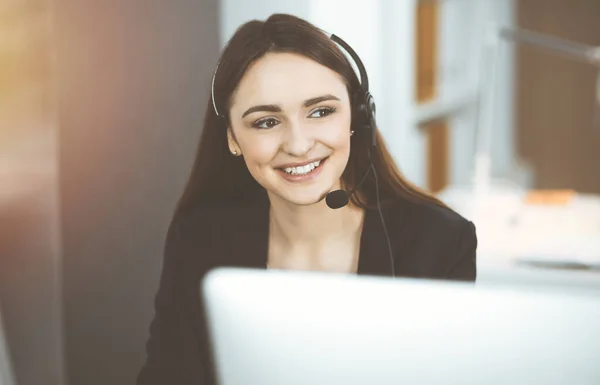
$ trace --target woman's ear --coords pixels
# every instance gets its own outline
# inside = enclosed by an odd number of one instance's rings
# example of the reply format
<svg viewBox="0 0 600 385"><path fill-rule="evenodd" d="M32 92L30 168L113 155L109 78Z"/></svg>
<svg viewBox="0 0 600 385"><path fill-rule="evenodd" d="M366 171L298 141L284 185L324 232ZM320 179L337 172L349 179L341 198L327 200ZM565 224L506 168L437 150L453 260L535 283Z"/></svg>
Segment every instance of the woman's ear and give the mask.
<svg viewBox="0 0 600 385"><path fill-rule="evenodd" d="M241 151L238 145L232 130L230 126L227 129L227 134L228 146L230 151L233 155L237 156L241 155Z"/></svg>

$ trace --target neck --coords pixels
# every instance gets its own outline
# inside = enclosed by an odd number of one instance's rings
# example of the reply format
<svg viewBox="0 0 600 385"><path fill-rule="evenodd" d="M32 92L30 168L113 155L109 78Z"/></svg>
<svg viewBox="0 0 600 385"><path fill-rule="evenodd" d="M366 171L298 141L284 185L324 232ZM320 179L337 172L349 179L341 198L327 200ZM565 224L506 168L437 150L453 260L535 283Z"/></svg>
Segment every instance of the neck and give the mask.
<svg viewBox="0 0 600 385"><path fill-rule="evenodd" d="M356 233L362 224L364 214L363 210L350 204L339 209L330 209L323 200L313 205L305 206L294 205L279 199L271 199L270 218L271 232L278 238L290 246L299 246L318 247L331 241L340 239Z"/></svg>

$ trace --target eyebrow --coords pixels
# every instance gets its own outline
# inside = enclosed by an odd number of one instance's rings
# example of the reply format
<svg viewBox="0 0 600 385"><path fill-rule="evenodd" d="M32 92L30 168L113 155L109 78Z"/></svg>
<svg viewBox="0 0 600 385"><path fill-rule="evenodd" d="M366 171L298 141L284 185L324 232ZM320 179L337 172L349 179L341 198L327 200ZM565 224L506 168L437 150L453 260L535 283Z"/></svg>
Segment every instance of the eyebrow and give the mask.
<svg viewBox="0 0 600 385"><path fill-rule="evenodd" d="M260 111L273 112L281 112L281 106L276 104L270 104L268 105L257 105L249 108L242 114L242 118L252 113ZM305 100L303 104L304 107L309 107L313 105L324 101L333 100L339 101L340 99L336 96L329 94L316 97Z"/></svg>

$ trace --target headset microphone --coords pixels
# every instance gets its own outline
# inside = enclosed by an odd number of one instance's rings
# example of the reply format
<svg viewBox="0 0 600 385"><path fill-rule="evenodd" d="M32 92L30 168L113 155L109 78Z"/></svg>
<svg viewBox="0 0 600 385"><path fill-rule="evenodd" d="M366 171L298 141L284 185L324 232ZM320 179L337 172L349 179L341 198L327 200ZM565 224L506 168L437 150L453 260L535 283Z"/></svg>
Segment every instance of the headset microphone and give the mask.
<svg viewBox="0 0 600 385"><path fill-rule="evenodd" d="M345 206L349 203L349 194L344 190L336 190L327 194L326 199L326 203L329 208L333 209L337 209L341 208Z"/></svg>
<svg viewBox="0 0 600 385"><path fill-rule="evenodd" d="M375 147L377 146L376 134L375 109L374 99L369 91L369 83L367 74L363 64L354 50L344 41L334 34L329 37L341 46L348 52L355 62L359 70L361 83L360 89L354 97L354 107L358 112L360 123L363 129L368 131L371 141L370 146ZM369 150L368 148L369 158L369 165L362 179L358 185L348 192L344 190L336 190L327 194L326 199L327 206L332 209L338 209L348 205L350 196L361 187L372 168L373 170L373 165Z"/></svg>
<svg viewBox="0 0 600 385"><path fill-rule="evenodd" d="M354 97L353 103L358 113L358 127L366 131L371 140L367 145L367 150L369 163L366 171L362 179L353 189L348 192L344 190L335 190L326 195L326 203L329 208L334 209L338 209L346 206L349 202L349 198L364 182L371 171L373 171L377 207L381 221L382 227L388 248L392 276L395 277L395 264L393 252L389 236L381 208L379 193L378 176L371 157L371 149L377 148L377 126L375 118L376 109L374 99L369 90L369 83L367 73L359 57L353 49L347 43L337 36L332 34L330 38L344 48L353 59L359 69L361 84L360 89Z"/></svg>
<svg viewBox="0 0 600 385"><path fill-rule="evenodd" d="M341 208L345 206L349 203L349 198L355 191L361 187L372 168L370 163L370 165L359 184L354 188L351 191L347 192L344 190L335 190L327 194L326 199L326 203L329 208L333 209L337 209Z"/></svg>

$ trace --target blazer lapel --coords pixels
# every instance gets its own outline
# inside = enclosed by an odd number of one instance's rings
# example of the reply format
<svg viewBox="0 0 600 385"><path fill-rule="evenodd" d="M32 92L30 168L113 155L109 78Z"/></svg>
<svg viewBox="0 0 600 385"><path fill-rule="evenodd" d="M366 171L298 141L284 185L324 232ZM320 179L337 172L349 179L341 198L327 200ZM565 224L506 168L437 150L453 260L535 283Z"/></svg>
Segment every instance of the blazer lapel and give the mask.
<svg viewBox="0 0 600 385"><path fill-rule="evenodd" d="M361 238L359 258L358 273L360 275L392 276L391 264L387 242L379 214L378 210L368 209L366 211Z"/></svg>

